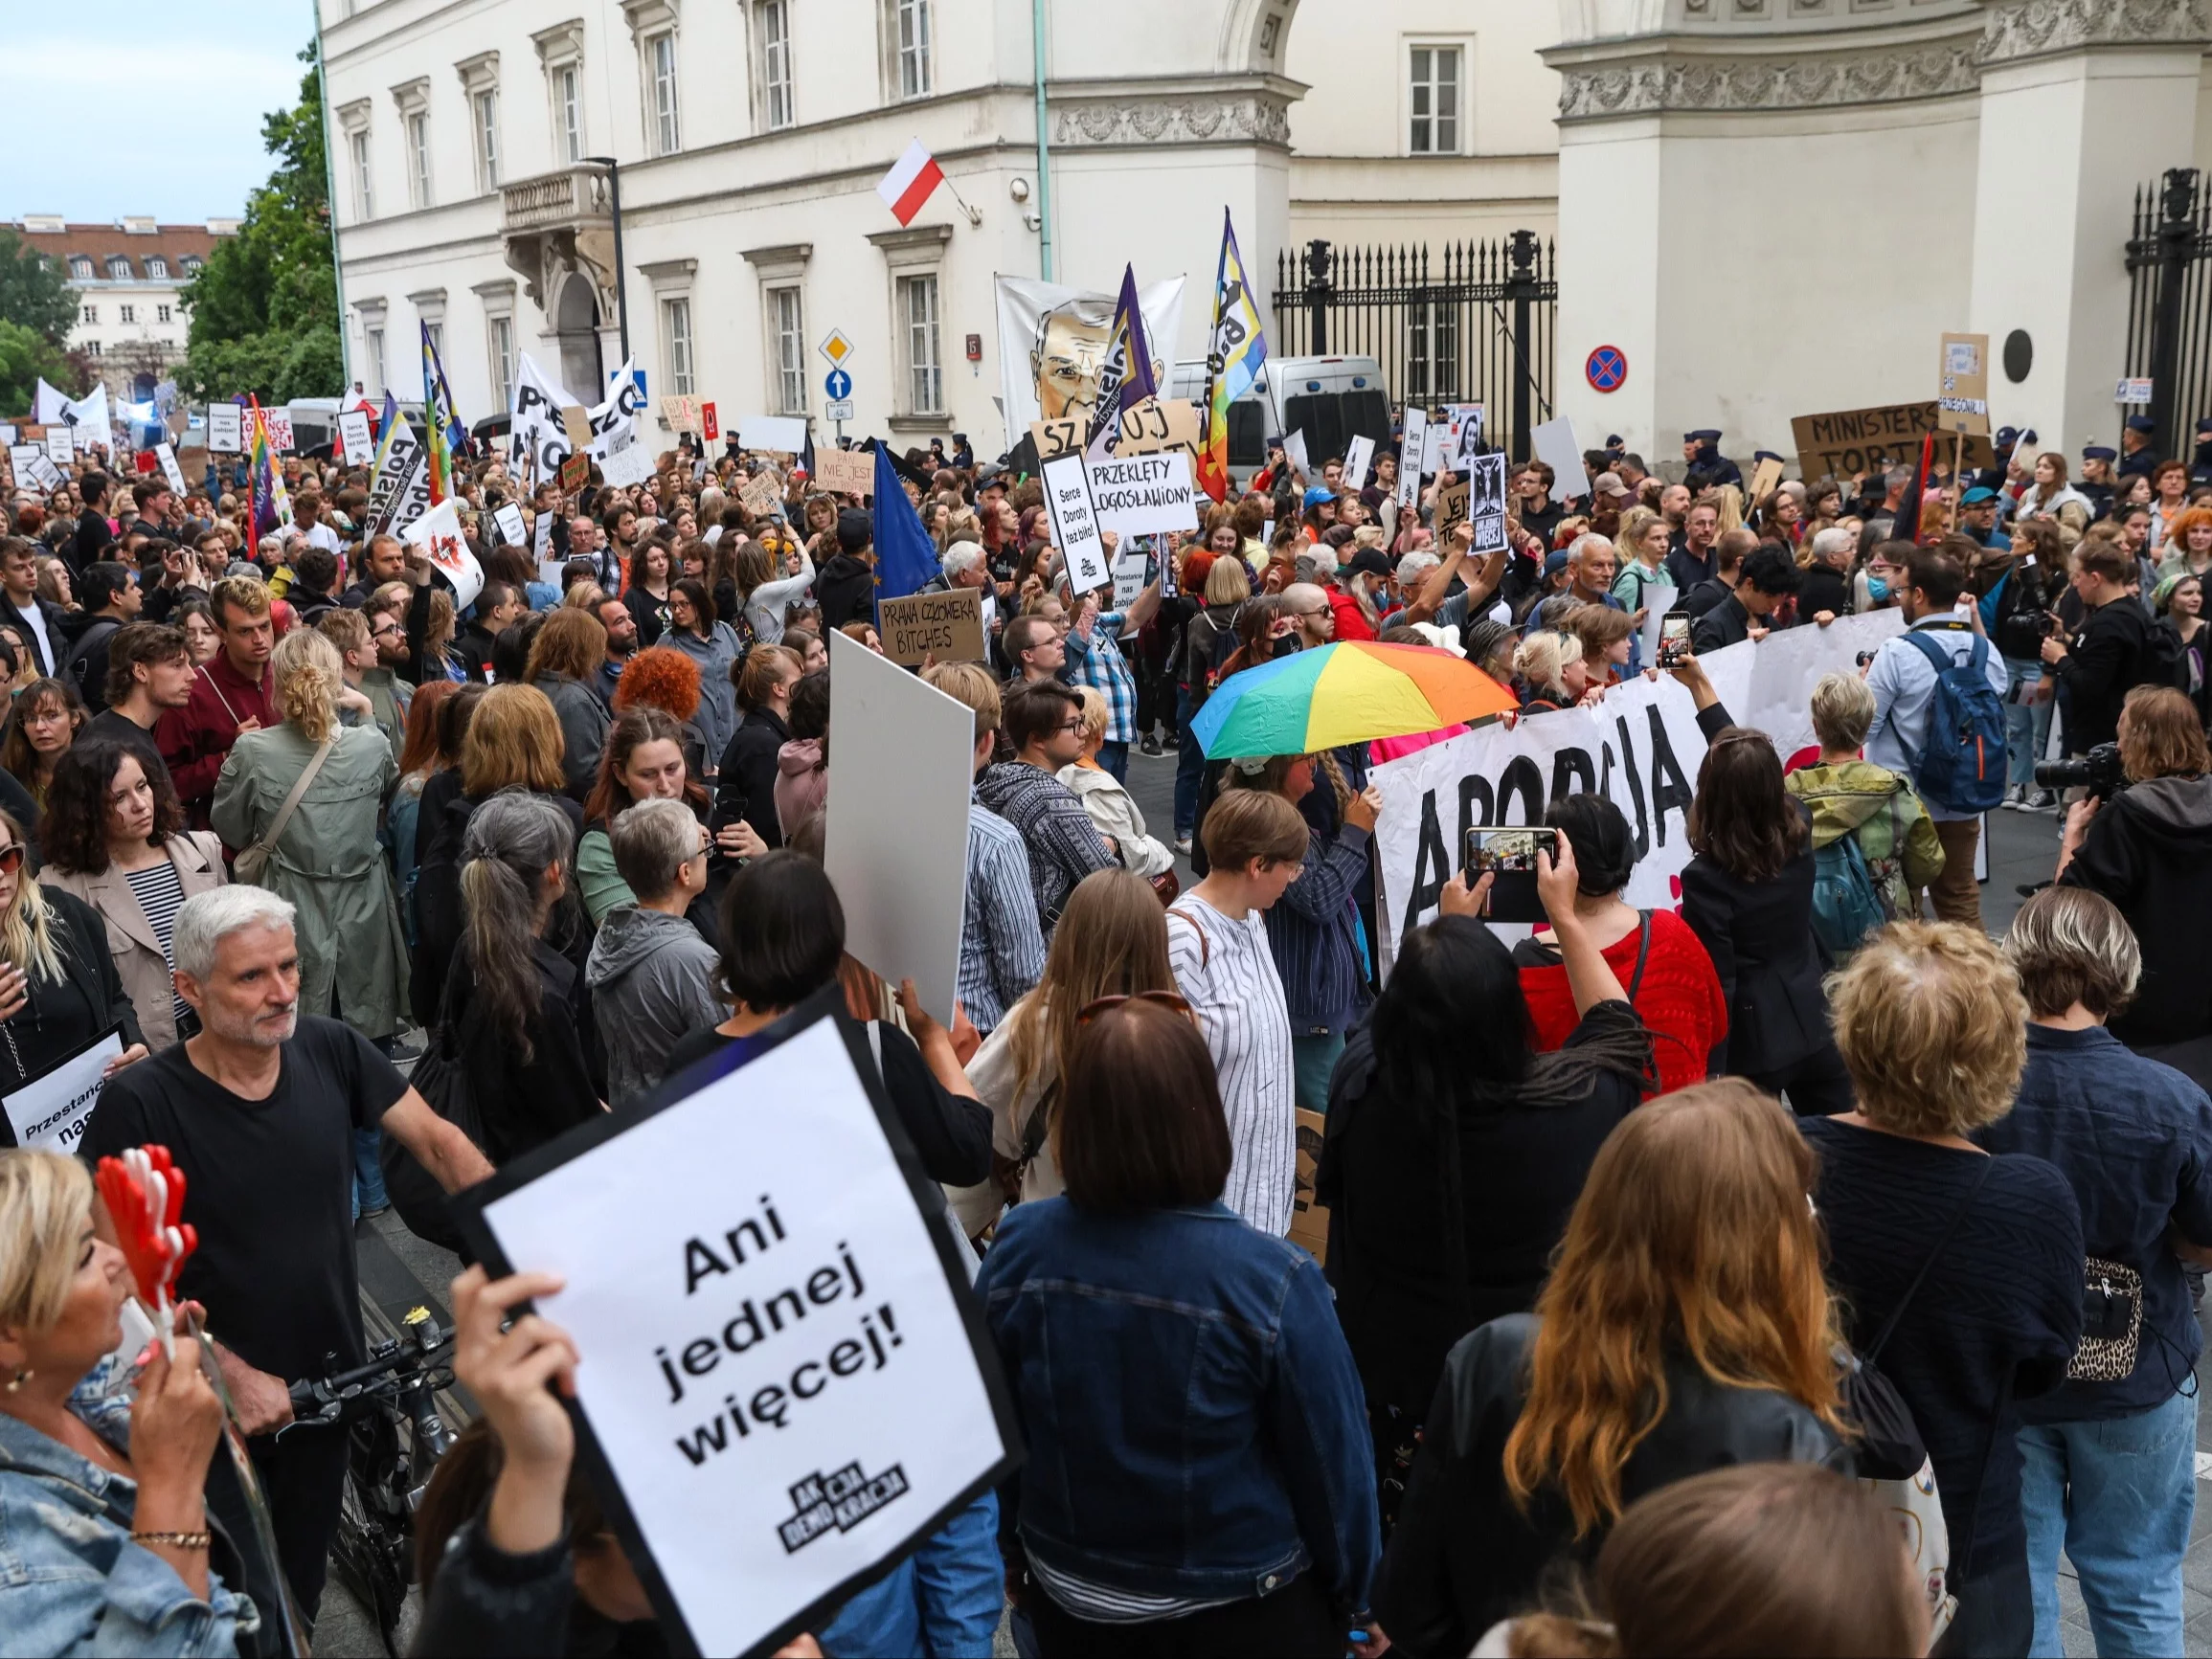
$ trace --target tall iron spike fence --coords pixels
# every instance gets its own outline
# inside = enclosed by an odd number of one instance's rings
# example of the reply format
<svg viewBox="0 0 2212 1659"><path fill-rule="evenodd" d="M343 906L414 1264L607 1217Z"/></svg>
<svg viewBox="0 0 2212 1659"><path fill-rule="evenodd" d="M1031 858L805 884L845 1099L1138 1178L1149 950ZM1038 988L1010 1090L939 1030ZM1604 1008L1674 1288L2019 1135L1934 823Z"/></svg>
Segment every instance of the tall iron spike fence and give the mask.
<svg viewBox="0 0 2212 1659"><path fill-rule="evenodd" d="M1483 403L1487 434L1516 460L1527 459L1529 430L1551 415L1558 289L1554 245L1524 229L1503 239L1448 242L1433 252L1428 244L1343 248L1316 238L1299 253L1279 252L1274 303L1276 334L1272 356L1366 355L1378 361L1394 406L1434 408L1447 403Z"/></svg>
<svg viewBox="0 0 2212 1659"><path fill-rule="evenodd" d="M2131 281L2125 374L2153 381L2153 401L2147 412L2156 423L2156 440L2161 454L2188 458L2196 419L2212 412L2212 200L2201 191L2196 168L2169 168L2158 182L2138 187L2125 259Z"/></svg>

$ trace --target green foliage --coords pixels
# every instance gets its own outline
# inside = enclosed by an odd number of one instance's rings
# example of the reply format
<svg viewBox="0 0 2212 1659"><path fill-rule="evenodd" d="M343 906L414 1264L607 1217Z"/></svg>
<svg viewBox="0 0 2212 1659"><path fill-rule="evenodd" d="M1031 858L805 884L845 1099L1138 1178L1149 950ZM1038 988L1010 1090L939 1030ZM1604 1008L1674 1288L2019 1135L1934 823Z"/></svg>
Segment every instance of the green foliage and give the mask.
<svg viewBox="0 0 2212 1659"><path fill-rule="evenodd" d="M78 303L61 264L43 262L37 251L11 231L0 230L0 320L22 326L58 346L64 341L76 316Z"/></svg>
<svg viewBox="0 0 2212 1659"><path fill-rule="evenodd" d="M219 241L200 273L183 290L182 299L192 307L187 357L176 375L181 389L192 397L221 397L251 391L266 401L338 394L343 385L343 358L330 235L320 66L312 43L299 55L308 65L296 105L264 118L264 147L279 160L266 184L252 193L238 235Z"/></svg>
<svg viewBox="0 0 2212 1659"><path fill-rule="evenodd" d="M0 318L0 414L27 415L33 408L36 381L41 376L65 391L73 389L77 380L61 351L40 332L13 321Z"/></svg>

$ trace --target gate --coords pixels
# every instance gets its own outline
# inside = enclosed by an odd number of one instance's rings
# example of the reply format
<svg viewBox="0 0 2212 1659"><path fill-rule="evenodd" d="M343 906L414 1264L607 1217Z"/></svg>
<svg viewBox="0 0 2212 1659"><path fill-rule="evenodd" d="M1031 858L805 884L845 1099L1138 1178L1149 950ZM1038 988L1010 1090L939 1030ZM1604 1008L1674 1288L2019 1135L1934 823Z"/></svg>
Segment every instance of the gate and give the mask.
<svg viewBox="0 0 2212 1659"><path fill-rule="evenodd" d="M1524 229L1501 240L1447 243L1433 260L1427 244L1343 249L1317 238L1298 256L1280 252L1275 295L1275 356L1363 355L1376 359L1394 405L1434 408L1445 403L1483 403L1487 436L1518 461L1527 459L1530 428L1550 417L1558 289L1553 244Z"/></svg>
<svg viewBox="0 0 2212 1659"><path fill-rule="evenodd" d="M2125 251L2131 281L2125 375L2152 379L2153 400L2148 412L2156 422L2157 453L2188 460L2195 419L2212 411L2212 201L2205 200L2196 168L2169 168L2157 184L2139 187L2135 194L2132 235Z"/></svg>

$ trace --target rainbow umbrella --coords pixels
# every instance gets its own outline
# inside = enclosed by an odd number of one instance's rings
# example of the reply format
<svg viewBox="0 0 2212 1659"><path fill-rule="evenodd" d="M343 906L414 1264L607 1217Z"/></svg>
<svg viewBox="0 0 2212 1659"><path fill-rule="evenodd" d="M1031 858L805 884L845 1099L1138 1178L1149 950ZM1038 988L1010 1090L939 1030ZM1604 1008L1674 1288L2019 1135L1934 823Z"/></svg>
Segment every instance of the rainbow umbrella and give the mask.
<svg viewBox="0 0 2212 1659"><path fill-rule="evenodd" d="M1518 706L1511 693L1477 667L1452 653L1427 646L1351 641L1313 647L1233 675L1214 691L1192 723L1192 731L1208 759L1312 753L1357 742L1422 733L1508 711Z"/></svg>

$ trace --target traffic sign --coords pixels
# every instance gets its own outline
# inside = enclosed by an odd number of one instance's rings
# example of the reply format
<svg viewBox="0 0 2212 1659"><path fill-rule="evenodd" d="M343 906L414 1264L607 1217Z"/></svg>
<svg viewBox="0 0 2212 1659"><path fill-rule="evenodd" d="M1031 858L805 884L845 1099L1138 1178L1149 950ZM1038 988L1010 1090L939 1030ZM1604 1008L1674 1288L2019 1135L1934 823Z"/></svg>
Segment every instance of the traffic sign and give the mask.
<svg viewBox="0 0 2212 1659"><path fill-rule="evenodd" d="M843 400L851 397L852 380L849 373L841 369L833 369L825 377L824 386L827 396L833 400Z"/></svg>
<svg viewBox="0 0 2212 1659"><path fill-rule="evenodd" d="M818 348L823 356L835 368L840 368L857 350L852 342L838 329L833 328L821 343Z"/></svg>
<svg viewBox="0 0 2212 1659"><path fill-rule="evenodd" d="M830 400L825 407L825 417L833 422L843 422L855 419L853 401L847 400Z"/></svg>
<svg viewBox="0 0 2212 1659"><path fill-rule="evenodd" d="M1590 353L1585 366L1586 378L1592 389L1600 392L1613 392L1624 383L1628 373L1627 359L1619 347L1610 345L1601 345Z"/></svg>

